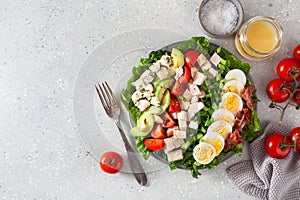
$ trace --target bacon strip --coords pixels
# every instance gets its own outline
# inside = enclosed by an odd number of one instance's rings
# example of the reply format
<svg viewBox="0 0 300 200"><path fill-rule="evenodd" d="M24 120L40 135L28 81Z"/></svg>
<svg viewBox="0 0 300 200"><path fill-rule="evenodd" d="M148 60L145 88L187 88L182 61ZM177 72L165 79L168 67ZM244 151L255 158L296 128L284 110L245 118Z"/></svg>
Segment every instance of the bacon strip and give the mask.
<svg viewBox="0 0 300 200"><path fill-rule="evenodd" d="M252 94L256 88L254 88L256 87L252 85L250 86L249 86L245 88L243 94L242 92L242 97L246 102L247 107L251 109L253 109L254 105L254 102L252 98Z"/></svg>
<svg viewBox="0 0 300 200"><path fill-rule="evenodd" d="M254 102L252 96L253 93L256 88L253 86L249 86L245 88L243 94L242 92L242 97L246 102L246 106L240 111L236 113L235 118L233 129L233 132L229 134L227 138L226 139L224 149L225 151L229 150L231 146L235 146L244 141L240 132L244 129L247 124L247 123L251 121L252 111L254 107Z"/></svg>
<svg viewBox="0 0 300 200"><path fill-rule="evenodd" d="M230 149L230 147L234 145L235 146L240 143L244 141L243 140L242 136L238 130L236 129L231 133L229 134L225 142L224 150L226 151Z"/></svg>

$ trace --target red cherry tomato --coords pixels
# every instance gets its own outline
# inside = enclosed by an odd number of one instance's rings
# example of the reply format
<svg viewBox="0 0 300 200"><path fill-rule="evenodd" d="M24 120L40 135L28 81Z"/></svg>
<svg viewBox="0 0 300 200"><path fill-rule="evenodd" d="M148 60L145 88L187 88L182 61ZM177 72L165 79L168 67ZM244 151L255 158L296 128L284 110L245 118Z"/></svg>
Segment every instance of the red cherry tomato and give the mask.
<svg viewBox="0 0 300 200"><path fill-rule="evenodd" d="M299 75L300 70L300 66L296 59L290 58L286 58L282 60L278 63L276 70L279 77L288 81L289 82L293 82L294 80L293 76L291 75L291 71L294 70L294 72L298 72L299 73L294 75L294 76L298 81L300 78L300 73Z"/></svg>
<svg viewBox="0 0 300 200"><path fill-rule="evenodd" d="M296 60L300 61L300 44L298 44L295 48L293 52L293 55Z"/></svg>
<svg viewBox="0 0 300 200"><path fill-rule="evenodd" d="M297 90L294 94L293 98L294 102L298 105L300 105L300 85L297 89Z"/></svg>
<svg viewBox="0 0 300 200"><path fill-rule="evenodd" d="M179 100L178 99L176 96L171 94L170 97L170 104L168 110L169 114L170 113L180 112L181 109Z"/></svg>
<svg viewBox="0 0 300 200"><path fill-rule="evenodd" d="M291 139L290 141L289 137L285 137L284 135L277 133L273 133L275 134L271 134L267 139L265 145L265 149L266 151L271 157L280 159L284 158L290 153L291 147L291 146L286 147L282 147L280 146L284 143L287 144L291 144Z"/></svg>
<svg viewBox="0 0 300 200"><path fill-rule="evenodd" d="M145 139L144 141L144 145L150 150L151 150L155 151L160 150L164 148L165 144L163 139Z"/></svg>
<svg viewBox="0 0 300 200"><path fill-rule="evenodd" d="M182 84L178 81L176 81L171 91L171 94L177 96L178 96L182 95L185 91L187 87L187 84Z"/></svg>
<svg viewBox="0 0 300 200"><path fill-rule="evenodd" d="M120 154L117 153L112 151L110 151L103 154L100 159L100 166L103 171L112 174L114 174L118 172L122 169L123 165L123 160Z"/></svg>
<svg viewBox="0 0 300 200"><path fill-rule="evenodd" d="M175 126L176 124L175 120L174 120L168 112L164 112L164 117L163 115L164 121L164 125L162 125L166 128L171 128Z"/></svg>
<svg viewBox="0 0 300 200"><path fill-rule="evenodd" d="M189 82L191 77L191 73L190 69L186 66L183 66L183 74L180 78L179 76L179 81L181 84L185 84Z"/></svg>
<svg viewBox="0 0 300 200"><path fill-rule="evenodd" d="M282 79L277 79L279 78L275 79L274 79L269 82L266 88L266 91L270 99L274 101L275 102L279 103L284 102L289 99L291 91L291 87L289 83L286 82ZM284 86L284 88L281 87Z"/></svg>
<svg viewBox="0 0 300 200"><path fill-rule="evenodd" d="M293 145L295 142L296 139L296 148L298 150L300 150L300 127L296 127L298 128L295 128L290 132L289 137L292 141ZM297 141L296 138L296 136L297 137Z"/></svg>
<svg viewBox="0 0 300 200"><path fill-rule="evenodd" d="M196 62L198 57L200 54L201 53L195 50L191 50L187 51L184 55L186 67L187 66L190 68L192 68Z"/></svg>
<svg viewBox="0 0 300 200"><path fill-rule="evenodd" d="M158 124L157 125L156 124L151 132L151 136L156 139L161 139L166 138L167 134L166 136L166 132L165 129L161 126L163 125Z"/></svg>

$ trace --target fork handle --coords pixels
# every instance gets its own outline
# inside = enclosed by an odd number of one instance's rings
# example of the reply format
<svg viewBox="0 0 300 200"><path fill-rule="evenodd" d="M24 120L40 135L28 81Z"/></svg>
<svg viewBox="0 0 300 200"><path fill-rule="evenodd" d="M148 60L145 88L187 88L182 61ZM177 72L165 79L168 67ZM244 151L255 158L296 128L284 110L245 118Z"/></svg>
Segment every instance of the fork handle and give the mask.
<svg viewBox="0 0 300 200"><path fill-rule="evenodd" d="M143 168L138 159L134 150L130 144L121 125L119 121L117 121L116 124L123 140L123 142L124 142L128 157L130 166L133 173L136 179L140 185L146 185L148 181L147 182L147 177L145 172Z"/></svg>

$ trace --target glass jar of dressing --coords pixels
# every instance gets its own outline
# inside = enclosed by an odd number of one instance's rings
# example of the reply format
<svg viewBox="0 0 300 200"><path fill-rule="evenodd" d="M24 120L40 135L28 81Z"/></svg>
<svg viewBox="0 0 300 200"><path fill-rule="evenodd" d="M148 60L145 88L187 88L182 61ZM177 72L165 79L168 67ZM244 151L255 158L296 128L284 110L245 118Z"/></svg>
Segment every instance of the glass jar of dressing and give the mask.
<svg viewBox="0 0 300 200"><path fill-rule="evenodd" d="M280 25L272 18L263 16L257 16L252 18L243 24L240 29L237 33L235 37L235 45L239 53L244 57L251 60L258 60L262 59L267 58L275 54L279 49L281 45L282 39L282 29Z"/></svg>

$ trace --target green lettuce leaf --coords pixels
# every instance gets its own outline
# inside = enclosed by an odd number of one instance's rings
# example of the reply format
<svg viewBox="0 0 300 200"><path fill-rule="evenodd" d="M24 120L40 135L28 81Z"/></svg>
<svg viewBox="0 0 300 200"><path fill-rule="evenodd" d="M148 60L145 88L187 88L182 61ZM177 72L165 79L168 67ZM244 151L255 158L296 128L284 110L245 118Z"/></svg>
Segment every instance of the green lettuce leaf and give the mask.
<svg viewBox="0 0 300 200"><path fill-rule="evenodd" d="M159 51L154 51L150 52L147 58L141 58L140 60L140 64L137 66L132 68L132 74L129 80L128 80L126 89L122 91L120 97L121 101L130 114L135 124L136 124L138 118L140 117L141 113L137 107L134 104L131 98L132 95L135 91L135 87L131 84L135 81L140 77L142 73L146 71L150 67L152 63L156 62L158 60L164 55L170 54L168 51L164 50L157 50Z"/></svg>

